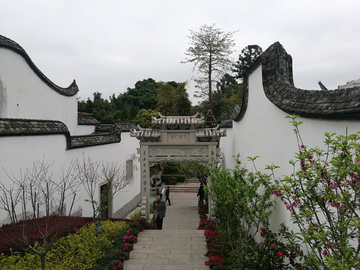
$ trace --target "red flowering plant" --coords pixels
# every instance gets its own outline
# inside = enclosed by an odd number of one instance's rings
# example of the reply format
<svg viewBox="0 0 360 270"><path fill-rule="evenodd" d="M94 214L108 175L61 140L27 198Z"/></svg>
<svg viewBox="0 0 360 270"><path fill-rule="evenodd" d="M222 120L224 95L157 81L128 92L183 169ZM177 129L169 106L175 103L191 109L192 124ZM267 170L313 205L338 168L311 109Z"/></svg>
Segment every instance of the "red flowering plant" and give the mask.
<svg viewBox="0 0 360 270"><path fill-rule="evenodd" d="M260 245L259 256L258 260L256 260L258 264L257 267L264 269L311 269L304 265L299 262L303 255L302 251L299 244L292 241L287 228L282 223L279 230L279 233L273 233L270 229L260 227L261 235L264 240Z"/></svg>
<svg viewBox="0 0 360 270"><path fill-rule="evenodd" d="M205 202L199 201L198 206L198 213L201 215L205 215L206 213L206 211L204 203Z"/></svg>
<svg viewBox="0 0 360 270"><path fill-rule="evenodd" d="M137 242L137 237L133 235L125 235L123 239L124 244L125 243L129 243L133 244L133 243Z"/></svg>
<svg viewBox="0 0 360 270"><path fill-rule="evenodd" d="M118 260L119 261L124 262L125 258L123 249L122 248L120 249L119 250L115 252L113 256L114 260Z"/></svg>
<svg viewBox="0 0 360 270"><path fill-rule="evenodd" d="M108 269L115 270L122 270L123 268L123 262L122 262L119 260L116 260L112 261L112 262L108 264Z"/></svg>
<svg viewBox="0 0 360 270"><path fill-rule="evenodd" d="M207 220L204 219L200 220L199 225L197 229L199 230L203 229L204 230L215 230L216 225L215 221L211 220Z"/></svg>
<svg viewBox="0 0 360 270"><path fill-rule="evenodd" d="M274 178L273 194L277 195L288 210L294 223L299 227L300 233L296 234L307 247L309 253L304 256L306 262L318 268L329 269L360 269L360 212L360 149L359 145L360 133L348 135L340 135L325 133L325 151L318 147L312 148L305 145L300 134L299 127L302 122L296 121L297 115L287 116L294 129L298 144L298 152L295 156L295 160L289 162L293 167L294 173L281 180ZM269 166L273 173L275 167Z"/></svg>
<svg viewBox="0 0 360 270"><path fill-rule="evenodd" d="M205 214L200 214L200 219L206 219L209 217Z"/></svg>
<svg viewBox="0 0 360 270"><path fill-rule="evenodd" d="M147 223L146 219L142 217L139 217L136 221L139 223L140 227L145 227Z"/></svg>
<svg viewBox="0 0 360 270"><path fill-rule="evenodd" d="M156 229L156 223L154 222L148 222L147 224L146 222L145 229Z"/></svg>
<svg viewBox="0 0 360 270"><path fill-rule="evenodd" d="M208 256L212 256L219 255L217 256L223 257L223 251L222 253L221 249L217 248L208 248L206 253L205 256L210 257Z"/></svg>
<svg viewBox="0 0 360 270"><path fill-rule="evenodd" d="M209 230L205 230L204 234L206 238L206 242L209 243L213 242L217 240L218 240L218 235L217 231Z"/></svg>
<svg viewBox="0 0 360 270"><path fill-rule="evenodd" d="M141 224L136 220L132 222L129 223L131 224L129 224L132 229L137 229L138 230L141 226Z"/></svg>
<svg viewBox="0 0 360 270"><path fill-rule="evenodd" d="M124 245L120 248L125 252L130 252L133 248L133 244L131 243L124 243Z"/></svg>
<svg viewBox="0 0 360 270"><path fill-rule="evenodd" d="M131 230L127 230L127 236L133 235L133 236L137 237L139 232L137 229L129 229Z"/></svg>
<svg viewBox="0 0 360 270"><path fill-rule="evenodd" d="M224 259L223 258L216 255L214 256L209 256L209 260L207 261L205 261L205 265L206 265L212 268L212 267L217 266L222 266L224 262Z"/></svg>

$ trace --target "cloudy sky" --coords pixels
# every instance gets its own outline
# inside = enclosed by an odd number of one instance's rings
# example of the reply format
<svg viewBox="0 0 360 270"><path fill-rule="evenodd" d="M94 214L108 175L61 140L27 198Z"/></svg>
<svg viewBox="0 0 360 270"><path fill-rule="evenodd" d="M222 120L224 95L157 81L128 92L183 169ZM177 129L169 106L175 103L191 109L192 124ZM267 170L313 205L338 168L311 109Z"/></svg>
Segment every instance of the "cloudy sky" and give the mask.
<svg viewBox="0 0 360 270"><path fill-rule="evenodd" d="M56 0L0 0L0 34L13 40L23 47L35 64L48 78L61 87L67 87L75 78L80 90L78 95L82 101L90 97L95 91L101 92L104 98L125 92L128 87L133 88L136 82L150 77L157 81L166 81L189 82L188 91L192 97L194 89L192 65L179 63L185 59L184 53L189 45L189 29L196 31L204 24L209 25L213 24L225 31L238 31L234 36L236 46L233 58L237 59L241 50L249 44L257 44L264 50L278 40L292 56L295 86L305 89L320 89L317 83L320 79L328 89L332 89L351 80L360 78L360 1L353 0L215 0Z"/></svg>

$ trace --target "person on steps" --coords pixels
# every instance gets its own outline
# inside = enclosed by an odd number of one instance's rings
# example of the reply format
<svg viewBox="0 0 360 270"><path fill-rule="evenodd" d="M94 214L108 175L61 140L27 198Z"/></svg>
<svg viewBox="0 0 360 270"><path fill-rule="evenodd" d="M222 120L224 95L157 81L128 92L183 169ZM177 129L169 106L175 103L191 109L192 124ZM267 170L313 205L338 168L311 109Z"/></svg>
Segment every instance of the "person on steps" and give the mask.
<svg viewBox="0 0 360 270"><path fill-rule="evenodd" d="M170 193L169 186L167 186L165 194L166 201L164 202L168 201L169 203L169 207L171 204L169 196Z"/></svg>
<svg viewBox="0 0 360 270"><path fill-rule="evenodd" d="M156 226L158 230L162 230L163 220L164 216L165 218L166 210L166 202L165 202L161 200L162 196L162 194L158 194L157 196L157 200L154 200L153 205L153 218L154 218L156 222Z"/></svg>
<svg viewBox="0 0 360 270"><path fill-rule="evenodd" d="M204 193L203 184L201 184L198 190L197 198L198 197L199 197L199 201L203 202L204 198Z"/></svg>

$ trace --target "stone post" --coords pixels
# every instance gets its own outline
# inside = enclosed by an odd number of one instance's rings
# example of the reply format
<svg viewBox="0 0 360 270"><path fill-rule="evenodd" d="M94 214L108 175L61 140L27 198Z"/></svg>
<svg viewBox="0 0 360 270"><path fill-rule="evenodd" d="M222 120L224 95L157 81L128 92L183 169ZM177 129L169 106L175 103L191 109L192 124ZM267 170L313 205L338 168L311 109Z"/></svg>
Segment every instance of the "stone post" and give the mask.
<svg viewBox="0 0 360 270"><path fill-rule="evenodd" d="M149 156L149 146L147 145L141 145L140 148L140 159L141 181L141 216L147 219L149 219L150 215L149 207L150 189L150 177Z"/></svg>

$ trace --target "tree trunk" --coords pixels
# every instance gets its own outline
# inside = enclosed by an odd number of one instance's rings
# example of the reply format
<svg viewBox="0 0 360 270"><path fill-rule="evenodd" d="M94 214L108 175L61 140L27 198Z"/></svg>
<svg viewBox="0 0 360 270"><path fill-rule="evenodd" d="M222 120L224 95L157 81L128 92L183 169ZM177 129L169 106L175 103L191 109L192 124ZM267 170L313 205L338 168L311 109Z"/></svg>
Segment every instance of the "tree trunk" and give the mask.
<svg viewBox="0 0 360 270"><path fill-rule="evenodd" d="M209 63L208 77L209 93L209 108L211 111L212 107L212 97L211 99L212 93L212 83L211 85L212 77L212 53L210 50Z"/></svg>
<svg viewBox="0 0 360 270"><path fill-rule="evenodd" d="M40 254L39 257L40 255L41 265L42 270L45 270L45 258L46 254Z"/></svg>

